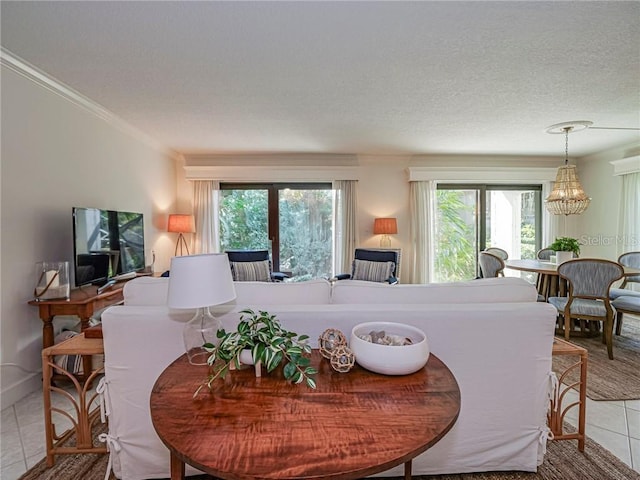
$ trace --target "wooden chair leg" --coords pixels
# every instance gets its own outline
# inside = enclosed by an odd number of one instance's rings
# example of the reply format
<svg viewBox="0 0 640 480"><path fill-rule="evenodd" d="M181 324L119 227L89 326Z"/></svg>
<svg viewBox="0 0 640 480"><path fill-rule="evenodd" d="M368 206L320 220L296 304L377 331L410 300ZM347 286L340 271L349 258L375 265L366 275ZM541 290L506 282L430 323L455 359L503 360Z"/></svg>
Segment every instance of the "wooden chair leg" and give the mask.
<svg viewBox="0 0 640 480"><path fill-rule="evenodd" d="M623 320L623 312L617 310L616 315L616 321L615 334L620 337L621 333Z"/></svg>
<svg viewBox="0 0 640 480"><path fill-rule="evenodd" d="M570 312L565 311L564 314L564 336L566 340L570 340L571 321L571 317Z"/></svg>
<svg viewBox="0 0 640 480"><path fill-rule="evenodd" d="M606 341L608 356L610 360L613 360L613 347L612 343L613 333L613 318L608 318L603 326L603 336L605 337Z"/></svg>

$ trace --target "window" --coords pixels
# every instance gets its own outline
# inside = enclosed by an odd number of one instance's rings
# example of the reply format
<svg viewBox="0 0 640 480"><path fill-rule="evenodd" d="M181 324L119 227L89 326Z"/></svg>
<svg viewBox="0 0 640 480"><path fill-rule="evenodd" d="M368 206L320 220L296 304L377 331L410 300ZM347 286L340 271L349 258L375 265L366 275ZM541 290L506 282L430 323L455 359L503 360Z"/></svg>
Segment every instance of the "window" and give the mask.
<svg viewBox="0 0 640 480"><path fill-rule="evenodd" d="M220 243L222 251L233 249L270 249L274 271L288 272L297 282L320 277L330 277L332 268L333 222L333 191L330 183L306 183L302 184L221 184L220 219Z"/></svg>
<svg viewBox="0 0 640 480"><path fill-rule="evenodd" d="M436 195L435 253L434 281L444 282L473 279L478 275L478 252L488 247L498 247L507 251L510 258L534 258L541 244L541 185L493 185L439 184Z"/></svg>

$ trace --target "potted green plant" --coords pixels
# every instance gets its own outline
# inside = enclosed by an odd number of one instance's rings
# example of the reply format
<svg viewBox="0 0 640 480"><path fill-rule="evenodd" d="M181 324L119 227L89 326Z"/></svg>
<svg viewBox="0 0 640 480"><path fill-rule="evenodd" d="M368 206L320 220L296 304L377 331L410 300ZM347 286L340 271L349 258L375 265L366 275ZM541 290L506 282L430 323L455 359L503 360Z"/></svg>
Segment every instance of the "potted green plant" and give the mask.
<svg viewBox="0 0 640 480"><path fill-rule="evenodd" d="M556 253L557 263L562 263L573 258L578 256L580 252L580 247L581 245L577 239L570 237L559 237L551 244L549 248L553 249Z"/></svg>
<svg viewBox="0 0 640 480"><path fill-rule="evenodd" d="M236 332L227 332L219 330L217 336L220 340L217 346L207 342L203 347L210 353L208 364L212 367L212 371L205 382L195 391L195 397L205 385L211 390L213 382L219 377L223 379L231 368L241 368L241 355L245 358L250 351L250 359L254 364L263 365L269 373L284 362L283 371L285 379L294 383L300 383L305 382L311 388L316 388L316 383L312 376L318 372L310 363L311 348L308 342L308 336L288 331L283 328L275 316L263 311L255 312L249 309L241 310L240 320Z"/></svg>

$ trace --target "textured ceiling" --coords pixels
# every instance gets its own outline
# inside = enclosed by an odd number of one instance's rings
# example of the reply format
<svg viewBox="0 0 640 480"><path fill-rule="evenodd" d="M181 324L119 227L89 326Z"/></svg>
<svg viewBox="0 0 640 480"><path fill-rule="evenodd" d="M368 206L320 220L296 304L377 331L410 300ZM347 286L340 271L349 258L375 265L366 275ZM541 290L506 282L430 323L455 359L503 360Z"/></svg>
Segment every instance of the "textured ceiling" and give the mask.
<svg viewBox="0 0 640 480"><path fill-rule="evenodd" d="M290 152L540 155L564 155L564 137L543 133L548 125L573 120L592 120L596 127L640 127L640 2L187 2L1 2L1 40L4 48L87 97L166 146L183 153ZM581 156L640 140L639 131L589 129L569 137L570 155Z"/></svg>

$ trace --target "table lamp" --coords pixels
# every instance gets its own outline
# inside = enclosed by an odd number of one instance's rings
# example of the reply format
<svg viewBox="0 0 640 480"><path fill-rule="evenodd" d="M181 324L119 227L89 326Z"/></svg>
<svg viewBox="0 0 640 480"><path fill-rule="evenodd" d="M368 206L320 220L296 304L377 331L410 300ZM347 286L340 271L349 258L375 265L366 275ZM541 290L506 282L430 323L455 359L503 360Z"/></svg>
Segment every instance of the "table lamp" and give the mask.
<svg viewBox="0 0 640 480"><path fill-rule="evenodd" d="M397 234L397 223L396 218L376 218L374 221L373 233L382 235L380 242L380 247L390 247L391 245L390 234Z"/></svg>
<svg viewBox="0 0 640 480"><path fill-rule="evenodd" d="M202 346L208 343L218 345L217 331L222 328L221 321L211 314L209 307L233 300L236 296L227 254L204 254L188 256L176 256L171 259L167 306L171 308L180 309L197 309L195 315L184 327L183 333L186 352L190 363L196 365L207 364L207 360L210 354Z"/></svg>
<svg viewBox="0 0 640 480"><path fill-rule="evenodd" d="M168 225L167 232L179 233L174 253L174 256L178 254L178 247L180 250L180 255L183 256L183 246L189 256L189 251L187 243L184 236L184 233L191 233L195 232L195 225L194 216L189 214L170 214L168 218Z"/></svg>

